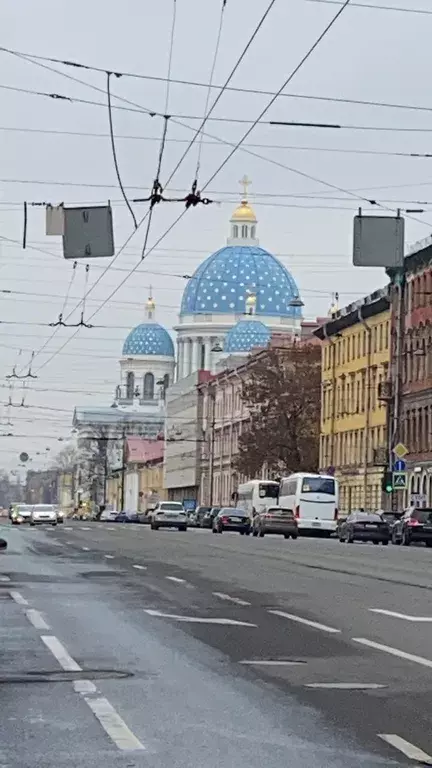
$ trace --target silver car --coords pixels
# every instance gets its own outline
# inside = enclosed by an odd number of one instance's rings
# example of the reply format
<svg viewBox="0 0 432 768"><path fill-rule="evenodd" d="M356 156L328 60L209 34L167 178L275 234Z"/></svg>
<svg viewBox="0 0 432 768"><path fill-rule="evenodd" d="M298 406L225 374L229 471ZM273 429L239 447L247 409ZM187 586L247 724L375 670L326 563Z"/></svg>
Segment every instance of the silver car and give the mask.
<svg viewBox="0 0 432 768"><path fill-rule="evenodd" d="M53 526L57 526L57 511L55 505L47 504L38 504L32 506L30 516L30 526L33 526L43 524L49 524Z"/></svg>
<svg viewBox="0 0 432 768"><path fill-rule="evenodd" d="M155 508L151 513L151 521L150 525L152 530L157 530L162 527L174 527L181 531L187 531L188 518L187 513L180 502L162 501L157 504Z"/></svg>

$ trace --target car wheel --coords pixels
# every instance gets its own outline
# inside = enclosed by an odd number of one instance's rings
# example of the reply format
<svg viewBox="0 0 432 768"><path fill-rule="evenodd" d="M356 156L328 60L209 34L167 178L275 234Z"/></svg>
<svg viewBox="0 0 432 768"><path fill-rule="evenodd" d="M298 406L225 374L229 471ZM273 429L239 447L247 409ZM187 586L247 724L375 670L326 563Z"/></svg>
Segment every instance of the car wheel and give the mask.
<svg viewBox="0 0 432 768"><path fill-rule="evenodd" d="M155 524L153 526L153 530L157 531L159 528L159 526Z"/></svg>
<svg viewBox="0 0 432 768"><path fill-rule="evenodd" d="M246 530L248 531L245 531L245 535L248 536L250 535L250 530Z"/></svg>
<svg viewBox="0 0 432 768"><path fill-rule="evenodd" d="M214 534L218 533L217 532L215 528L212 528L212 533Z"/></svg>
<svg viewBox="0 0 432 768"><path fill-rule="evenodd" d="M0 550L5 550L7 547L7 543L5 539L0 539Z"/></svg>
<svg viewBox="0 0 432 768"><path fill-rule="evenodd" d="M255 529L253 529L252 534L255 537L259 536L258 535L258 531Z"/></svg>
<svg viewBox="0 0 432 768"><path fill-rule="evenodd" d="M298 534L292 534L291 537L294 541L295 540L298 538Z"/></svg>
<svg viewBox="0 0 432 768"><path fill-rule="evenodd" d="M265 532L261 529L259 531L259 537L263 538L265 536Z"/></svg>
<svg viewBox="0 0 432 768"><path fill-rule="evenodd" d="M180 531L185 531L187 530L187 526L183 525L181 526L179 526L178 529Z"/></svg>
<svg viewBox="0 0 432 768"><path fill-rule="evenodd" d="M379 542L374 540L373 543L374 545L378 545Z"/></svg>
<svg viewBox="0 0 432 768"><path fill-rule="evenodd" d="M341 536L339 536L339 542L341 543L345 543L345 539Z"/></svg>
<svg viewBox="0 0 432 768"><path fill-rule="evenodd" d="M239 531L240 535L242 536L246 533L244 531Z"/></svg>
<svg viewBox="0 0 432 768"><path fill-rule="evenodd" d="M288 539L290 538L289 534L284 534L284 539Z"/></svg>
<svg viewBox="0 0 432 768"><path fill-rule="evenodd" d="M405 530L404 530L402 534L402 545L405 546L410 546L411 542L410 539Z"/></svg>
<svg viewBox="0 0 432 768"><path fill-rule="evenodd" d="M382 543L382 545L386 546L390 543L389 542L388 540L384 540L380 543Z"/></svg>
<svg viewBox="0 0 432 768"><path fill-rule="evenodd" d="M346 541L349 545L350 544L354 543L354 538L352 534L348 534Z"/></svg>
<svg viewBox="0 0 432 768"><path fill-rule="evenodd" d="M35 522L31 521L30 524L30 526L34 527L36 525Z"/></svg>
<svg viewBox="0 0 432 768"><path fill-rule="evenodd" d="M57 524L55 521L53 524L52 522L52 527L56 527L57 525Z"/></svg>

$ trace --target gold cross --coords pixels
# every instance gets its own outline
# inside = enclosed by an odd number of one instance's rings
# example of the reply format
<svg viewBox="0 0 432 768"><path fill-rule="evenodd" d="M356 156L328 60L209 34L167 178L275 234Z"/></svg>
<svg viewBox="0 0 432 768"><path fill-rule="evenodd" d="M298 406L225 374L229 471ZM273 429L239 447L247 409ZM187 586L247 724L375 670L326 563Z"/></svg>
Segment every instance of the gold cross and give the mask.
<svg viewBox="0 0 432 768"><path fill-rule="evenodd" d="M252 183L250 179L249 179L247 175L244 175L242 179L238 182L243 186L244 189L243 194L245 200L247 200L248 194L248 188L251 184Z"/></svg>

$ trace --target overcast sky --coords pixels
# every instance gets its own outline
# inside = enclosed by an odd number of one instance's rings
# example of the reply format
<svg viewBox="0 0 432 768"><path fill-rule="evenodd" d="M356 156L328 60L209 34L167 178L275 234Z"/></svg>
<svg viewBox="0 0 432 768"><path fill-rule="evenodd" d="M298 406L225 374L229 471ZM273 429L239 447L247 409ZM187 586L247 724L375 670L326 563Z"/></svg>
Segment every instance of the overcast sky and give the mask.
<svg viewBox="0 0 432 768"><path fill-rule="evenodd" d="M57 437L68 438L74 405L110 405L119 375L118 360L127 331L142 320L150 283L157 303L157 319L171 329L176 323L185 280L174 276L192 272L204 258L225 244L230 215L240 195L239 179L246 173L252 179L251 196L259 221L260 245L275 253L293 274L305 304L305 319L327 314L332 292L339 292L341 306L385 284L383 271L352 268L352 220L363 198L378 200L393 209L423 207L426 212L406 221L407 245L432 233L432 160L396 154L431 152L430 49L432 14L429 0L376 0L379 5L430 11L421 13L349 6L286 90L290 94L379 102L430 108L421 110L361 105L318 99L279 97L264 119L355 125L361 130L257 126L242 149L236 152L206 191L217 204L190 210L92 320L104 328L83 329L53 357L74 331L61 329L54 333L46 324L55 321L64 304L73 266L61 258L61 238L45 237L44 208L29 208L26 251L22 251L23 202L113 203L116 247L119 251L133 229L116 181L108 132L105 74L51 64L60 75L2 51L0 86L0 236L0 259L0 289L13 292L0 295L0 348L1 402L8 403L8 373L28 362L32 352L48 342L33 364L39 378L29 382L25 403L36 408L9 409L12 425L8 425L8 408L3 406L0 433L11 432L22 437L0 438L0 466L13 467L21 450L27 449L36 468L43 465L41 454L53 455L61 446ZM123 0L74 0L3 0L0 12L0 45L24 53L72 60L102 68L166 79L174 0ZM230 84L235 87L275 92L338 10L337 3L305 0L278 0ZM165 112L166 84L157 80L112 77L113 93L139 106L112 111L122 180L132 198L147 195L154 176L163 120L141 113L138 107ZM220 18L221 0L178 0L171 77L208 84ZM190 128L170 122L160 180L164 184L186 147L205 109L206 87L171 84L168 110ZM227 0L214 82L222 85L271 0ZM214 137L236 143L272 97L266 95L226 91L212 116L250 122L209 121L205 130ZM142 226L86 301L86 316L95 311L139 261L144 233ZM201 157L200 185L206 183L231 149L206 136ZM187 193L195 175L197 148L193 148L170 183L172 195ZM155 209L149 243L153 244L181 212L181 206L164 204ZM79 265L65 312L76 306L84 291L84 265ZM67 102L10 90L3 86L57 94L99 103L103 106ZM97 280L109 261L92 261L88 286ZM318 182L356 191L359 199ZM13 389L13 403L22 401L21 383ZM147 208L135 205L136 216L141 218ZM76 83L65 76L78 78L88 85ZM78 323L80 308L71 319Z"/></svg>

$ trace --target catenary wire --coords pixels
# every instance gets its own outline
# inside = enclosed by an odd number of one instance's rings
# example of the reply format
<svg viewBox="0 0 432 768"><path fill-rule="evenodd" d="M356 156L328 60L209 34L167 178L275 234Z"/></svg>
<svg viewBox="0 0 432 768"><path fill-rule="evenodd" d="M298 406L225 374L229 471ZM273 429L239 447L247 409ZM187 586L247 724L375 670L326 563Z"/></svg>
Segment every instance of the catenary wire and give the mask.
<svg viewBox="0 0 432 768"><path fill-rule="evenodd" d="M432 11L430 10L414 8L391 6L385 6L376 4L352 2L350 7L362 8L368 10L378 10L391 11L405 13L432 15ZM306 0L309 2L315 2L321 4L328 4L341 5L343 0Z"/></svg>
<svg viewBox="0 0 432 768"><path fill-rule="evenodd" d="M114 131L112 111L111 88L110 84L112 73L107 71L106 80L106 86L109 129L110 141L114 166L119 187L134 224L135 229L137 229L137 221L136 217L126 193L122 180L119 167L117 155Z"/></svg>

